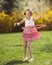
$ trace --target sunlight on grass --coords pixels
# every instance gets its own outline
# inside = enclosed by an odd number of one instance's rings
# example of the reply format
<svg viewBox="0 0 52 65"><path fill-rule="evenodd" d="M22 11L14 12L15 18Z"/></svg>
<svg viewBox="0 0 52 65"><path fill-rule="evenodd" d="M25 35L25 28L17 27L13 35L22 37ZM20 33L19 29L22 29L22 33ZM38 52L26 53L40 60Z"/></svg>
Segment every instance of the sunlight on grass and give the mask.
<svg viewBox="0 0 52 65"><path fill-rule="evenodd" d="M40 32L42 38L40 40L37 40L35 41L31 44L32 45L32 48L33 49L32 52L33 52L33 58L34 58L34 61L32 63L30 63L27 61L27 62L22 62L22 59L23 59L23 41L21 35L22 35L22 33L8 33L8 34L0 34L0 65L52 65L52 31L42 31ZM29 54L29 53L28 54ZM28 55L29 56L29 55Z"/></svg>

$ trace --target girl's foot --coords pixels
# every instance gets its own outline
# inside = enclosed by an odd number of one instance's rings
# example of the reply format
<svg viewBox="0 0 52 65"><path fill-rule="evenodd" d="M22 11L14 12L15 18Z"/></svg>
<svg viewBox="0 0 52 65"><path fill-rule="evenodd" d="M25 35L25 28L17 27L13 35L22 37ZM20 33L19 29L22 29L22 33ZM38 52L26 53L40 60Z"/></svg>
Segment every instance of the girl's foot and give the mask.
<svg viewBox="0 0 52 65"><path fill-rule="evenodd" d="M23 61L27 61L27 58L24 58Z"/></svg>
<svg viewBox="0 0 52 65"><path fill-rule="evenodd" d="M30 57L29 62L32 62L33 60L33 58L31 58Z"/></svg>

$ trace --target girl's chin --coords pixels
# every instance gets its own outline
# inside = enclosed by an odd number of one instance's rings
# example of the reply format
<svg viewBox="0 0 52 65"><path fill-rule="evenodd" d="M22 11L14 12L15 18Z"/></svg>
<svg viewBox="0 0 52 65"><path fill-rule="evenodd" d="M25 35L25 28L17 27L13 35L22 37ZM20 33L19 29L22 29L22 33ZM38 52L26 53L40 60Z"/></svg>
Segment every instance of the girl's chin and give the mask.
<svg viewBox="0 0 52 65"><path fill-rule="evenodd" d="M27 16L29 17L25 17L29 19L30 17L31 19L31 16Z"/></svg>

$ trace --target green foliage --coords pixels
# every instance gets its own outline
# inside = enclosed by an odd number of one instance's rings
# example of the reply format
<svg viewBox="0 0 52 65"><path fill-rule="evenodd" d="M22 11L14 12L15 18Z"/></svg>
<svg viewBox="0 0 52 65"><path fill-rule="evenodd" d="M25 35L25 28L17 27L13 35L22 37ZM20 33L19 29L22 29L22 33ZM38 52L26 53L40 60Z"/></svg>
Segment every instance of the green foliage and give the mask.
<svg viewBox="0 0 52 65"><path fill-rule="evenodd" d="M8 14L0 13L0 32L12 32L14 29L14 21L15 23L17 19L18 22L18 18L14 18L17 16L12 15L14 16L9 16Z"/></svg>
<svg viewBox="0 0 52 65"><path fill-rule="evenodd" d="M36 6L38 8L41 14L41 18L40 19L35 21L36 24L46 24L47 25L46 30L49 29L47 30L52 30L52 9L50 9L51 7L51 0L43 0L45 1L41 0L31 0L33 1L29 0L1 0L0 3L0 7L3 9L1 13L0 14L0 30L1 34L3 32L10 32L17 31L19 27L19 31L21 31L21 28L24 24L18 27L17 26L15 27L13 26L15 22L18 22L24 18L24 14L23 13L25 9L29 8L34 11L33 12L37 11L36 10ZM35 13L34 12L33 17L35 17ZM44 30L46 29L42 29L40 30ZM4 14L3 12L4 10ZM2 1L2 2L1 3L1 1ZM49 10L48 11L48 9L49 9ZM47 12L44 12L45 11ZM12 15L11 16L11 14L12 14ZM15 29L16 29L16 30L15 31Z"/></svg>
<svg viewBox="0 0 52 65"><path fill-rule="evenodd" d="M48 26L44 29L52 30L52 10L49 10L45 12L41 12L40 14L40 16L41 14L40 19L36 20L35 23L38 24L46 24ZM33 16L35 19L37 16L37 14L34 13ZM42 30L44 30L43 28Z"/></svg>
<svg viewBox="0 0 52 65"><path fill-rule="evenodd" d="M2 11L4 11L6 15L7 14L12 15L13 10L11 9L15 8L13 7L18 8L18 4L19 5L17 1L15 0L1 0L0 4L1 4ZM16 1L17 5L14 4Z"/></svg>

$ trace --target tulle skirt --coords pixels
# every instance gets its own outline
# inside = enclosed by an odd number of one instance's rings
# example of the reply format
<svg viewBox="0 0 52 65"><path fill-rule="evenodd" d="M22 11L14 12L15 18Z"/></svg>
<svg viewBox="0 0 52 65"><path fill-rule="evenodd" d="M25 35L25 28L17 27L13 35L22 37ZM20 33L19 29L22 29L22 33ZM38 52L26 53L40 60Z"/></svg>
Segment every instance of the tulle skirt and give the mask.
<svg viewBox="0 0 52 65"><path fill-rule="evenodd" d="M35 40L40 39L40 35L36 28L34 27L36 26L29 26L27 27L23 27L22 39L25 41L34 41Z"/></svg>

